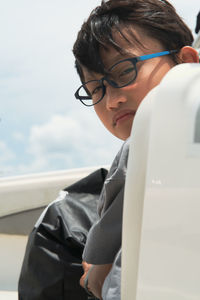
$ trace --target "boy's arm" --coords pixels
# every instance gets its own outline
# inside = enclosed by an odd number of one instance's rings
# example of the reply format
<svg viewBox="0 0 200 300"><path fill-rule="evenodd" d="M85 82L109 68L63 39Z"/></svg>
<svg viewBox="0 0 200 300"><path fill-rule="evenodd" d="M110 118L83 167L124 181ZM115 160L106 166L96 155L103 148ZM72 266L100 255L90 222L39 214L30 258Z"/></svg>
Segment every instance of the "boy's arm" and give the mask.
<svg viewBox="0 0 200 300"><path fill-rule="evenodd" d="M84 262L81 264L83 265L84 273L80 280L80 285L83 287L85 287L85 281L88 273L88 286L87 287L90 292L96 297L99 299L102 299L101 295L102 289L103 284L106 277L111 269L112 265L113 264L96 265L86 264L88 263Z"/></svg>

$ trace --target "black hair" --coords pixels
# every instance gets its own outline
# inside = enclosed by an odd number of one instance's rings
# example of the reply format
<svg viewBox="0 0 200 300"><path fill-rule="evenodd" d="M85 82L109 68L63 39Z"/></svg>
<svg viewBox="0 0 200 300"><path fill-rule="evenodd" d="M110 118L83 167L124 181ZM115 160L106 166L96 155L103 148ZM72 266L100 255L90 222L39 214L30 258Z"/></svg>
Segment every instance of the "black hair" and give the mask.
<svg viewBox="0 0 200 300"><path fill-rule="evenodd" d="M75 65L82 81L84 81L82 66L84 66L90 71L104 74L104 67L101 59L100 52L101 47L106 48L111 46L121 53L123 53L123 49L117 44L113 37L113 30L115 30L128 41L130 36L138 45L142 46L141 42L137 40L132 29L136 26L145 32L150 37L159 41L166 50L180 49L184 46L188 45L192 45L193 37L190 30L176 12L175 8L166 0L113 0L105 1L103 0L100 6L97 6L91 13L88 19L83 24L79 32L73 48L73 52L76 59ZM176 63L178 62L175 54L172 58ZM126 34L122 33L122 28L126 28Z"/></svg>

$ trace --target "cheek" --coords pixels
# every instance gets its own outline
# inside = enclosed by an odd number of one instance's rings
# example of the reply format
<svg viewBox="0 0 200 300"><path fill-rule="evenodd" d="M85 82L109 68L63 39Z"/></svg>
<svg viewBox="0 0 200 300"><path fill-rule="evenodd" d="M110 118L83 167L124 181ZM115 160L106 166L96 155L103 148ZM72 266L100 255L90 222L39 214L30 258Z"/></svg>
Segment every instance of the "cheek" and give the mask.
<svg viewBox="0 0 200 300"><path fill-rule="evenodd" d="M102 113L100 107L99 108L100 103L98 104L93 106L95 112L97 116L101 119Z"/></svg>
<svg viewBox="0 0 200 300"><path fill-rule="evenodd" d="M104 125L106 128L107 126L108 121L107 123L107 117L105 108L103 107L102 103L98 103L100 104L94 105L94 109L96 114L100 120Z"/></svg>
<svg viewBox="0 0 200 300"><path fill-rule="evenodd" d="M161 60L156 63L156 64L152 62L147 66L144 65L139 75L140 77L138 78L139 82L139 83L143 83L143 92L146 93L159 84L162 79L166 74L174 65L174 63L170 60Z"/></svg>
<svg viewBox="0 0 200 300"><path fill-rule="evenodd" d="M143 76L145 75L144 73L142 78L138 78L137 82L131 85L130 86L129 91L127 91L128 96L127 97L130 101L129 103L133 102L133 105L136 110L137 108L150 89L148 80L148 76Z"/></svg>

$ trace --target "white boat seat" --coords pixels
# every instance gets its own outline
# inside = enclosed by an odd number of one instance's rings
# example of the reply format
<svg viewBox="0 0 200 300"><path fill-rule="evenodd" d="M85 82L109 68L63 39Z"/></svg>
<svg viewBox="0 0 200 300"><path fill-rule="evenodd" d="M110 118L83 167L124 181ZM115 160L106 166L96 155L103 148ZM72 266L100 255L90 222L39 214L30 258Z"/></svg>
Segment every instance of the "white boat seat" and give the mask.
<svg viewBox="0 0 200 300"><path fill-rule="evenodd" d="M200 163L200 64L181 64L170 70L159 85L147 95L139 108L133 125L125 191L123 226L122 267L122 300L196 300L200 298Z"/></svg>

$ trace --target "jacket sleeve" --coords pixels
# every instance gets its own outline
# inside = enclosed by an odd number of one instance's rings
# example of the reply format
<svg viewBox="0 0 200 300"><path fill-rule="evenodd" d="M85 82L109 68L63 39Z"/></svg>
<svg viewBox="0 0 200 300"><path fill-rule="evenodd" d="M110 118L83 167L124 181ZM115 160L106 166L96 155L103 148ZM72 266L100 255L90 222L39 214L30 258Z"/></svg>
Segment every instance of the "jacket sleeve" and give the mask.
<svg viewBox="0 0 200 300"><path fill-rule="evenodd" d="M83 254L83 260L89 263L98 265L99 264L108 264L113 263L115 257L119 250L121 246L122 218L123 209L124 191L126 173L129 148L129 138L123 145L121 149L114 160L110 170L106 179L101 193L99 206L100 218L92 227L89 232Z"/></svg>

